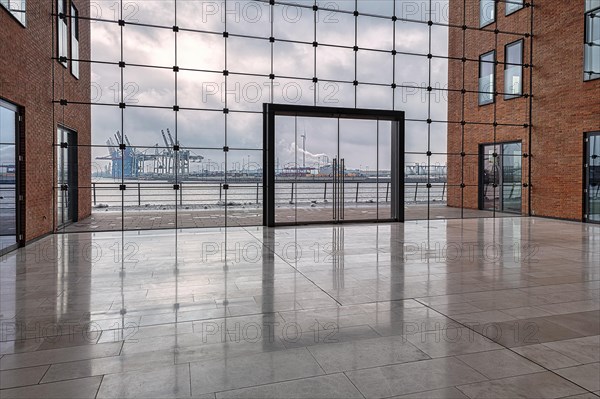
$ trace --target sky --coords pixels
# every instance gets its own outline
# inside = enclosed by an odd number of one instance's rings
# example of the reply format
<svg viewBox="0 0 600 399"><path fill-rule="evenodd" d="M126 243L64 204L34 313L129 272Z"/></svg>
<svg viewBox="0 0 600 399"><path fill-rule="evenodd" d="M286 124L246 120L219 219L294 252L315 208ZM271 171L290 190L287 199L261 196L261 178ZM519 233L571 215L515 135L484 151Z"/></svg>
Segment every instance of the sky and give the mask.
<svg viewBox="0 0 600 399"><path fill-rule="evenodd" d="M126 66L123 77L125 102L129 105L124 112L124 130L132 145L140 147L140 151L155 152L154 146L165 147L160 131L169 129L180 145L222 167L226 128L230 168L240 168L249 161L257 168L262 156L262 102L307 105L322 105L344 107L355 107L355 87L350 83L318 82L316 93L313 81L315 59L313 45L289 43L283 40L294 40L313 43L316 19L312 10L297 7L276 5L271 16L269 4L253 1L220 1L178 0L175 14L175 0L125 1L123 7L124 30L122 46ZM292 120L278 121L276 156L281 166L302 159L301 135L306 135L306 163L315 166L338 155L344 157L349 168L375 168L378 161L381 169L388 163L389 124L379 123L380 150L376 148L377 126L375 122L345 123L340 124L340 147L337 155L337 130L330 120L304 119L294 124ZM382 86L358 85L356 101L359 108L392 109L392 83L394 70L391 53L395 41L392 21L361 16L358 20L357 81L375 83ZM93 145L103 146L121 127L120 109L98 104L118 104L120 91L120 69L115 65L92 63L92 109ZM316 49L316 77L325 80L354 81L354 50L320 45ZM322 10L317 13L316 31L319 44L354 46L354 16ZM119 62L121 50L121 34L118 24L93 21L92 26L92 61ZM395 84L427 86L429 79L429 61L424 57L397 54L396 59ZM425 24L396 22L396 51L427 54L429 45L429 27ZM396 88L396 109L405 111L407 119L426 119L428 115L427 98L422 90ZM427 124L420 122L407 122L406 151L427 152ZM429 1L396 0L396 16L427 21ZM188 29L270 37L270 17L274 20L273 91L268 75L271 71L271 45L269 41L229 36L226 48L224 35L184 31ZM390 16L395 12L393 0L362 0L358 2L358 12ZM90 16L110 20L119 19L114 0L94 0ZM431 62L431 80L434 87L447 87L447 61L434 58ZM447 27L433 26L432 31L432 54L447 56ZM446 92L433 92L430 118L437 120L447 120ZM432 152L446 152L446 124L432 124ZM433 1L432 20L447 23L448 0L437 1ZM353 10L355 1L317 1L319 6L334 9ZM181 110L177 114L170 109L149 109L141 106L171 107L176 103L182 108L213 109L218 111ZM176 44L172 29L138 26L132 23L148 24L165 27L180 26ZM425 161L427 157L407 155L407 163ZM109 155L107 148L95 148L93 157ZM177 72L177 90L173 65L194 70ZM228 68L227 89L224 74L207 71L221 71ZM106 162L95 160L95 169L103 168ZM239 76L236 71L267 76ZM224 114L219 110L229 108L226 127ZM444 156L436 156L434 162L445 163ZM312 5L314 1L297 1L295 3ZM131 64L158 66L163 69L137 66ZM288 79L284 77L300 77L308 80ZM365 47L384 51L366 51ZM194 164L192 171L203 166Z"/></svg>

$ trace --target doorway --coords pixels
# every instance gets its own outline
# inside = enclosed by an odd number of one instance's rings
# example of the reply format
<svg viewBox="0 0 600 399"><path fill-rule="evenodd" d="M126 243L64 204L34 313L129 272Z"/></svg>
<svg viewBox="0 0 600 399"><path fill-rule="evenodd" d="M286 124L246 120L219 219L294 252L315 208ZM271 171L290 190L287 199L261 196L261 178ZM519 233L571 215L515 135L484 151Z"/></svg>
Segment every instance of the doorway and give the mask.
<svg viewBox="0 0 600 399"><path fill-rule="evenodd" d="M397 221L403 221L404 199L402 166L404 153L404 112L398 111L264 104L264 170L263 179L264 217L263 224L267 226L324 223Z"/></svg>
<svg viewBox="0 0 600 399"><path fill-rule="evenodd" d="M586 133L585 143L584 162L584 221L592 223L600 223L600 132Z"/></svg>
<svg viewBox="0 0 600 399"><path fill-rule="evenodd" d="M78 167L77 144L77 132L63 127L58 127L57 132L57 223L57 227L61 227L77 221L78 219Z"/></svg>
<svg viewBox="0 0 600 399"><path fill-rule="evenodd" d="M485 144L480 145L479 188L479 208L488 211L513 213L520 214L522 207L522 150L521 142L505 142L507 143Z"/></svg>

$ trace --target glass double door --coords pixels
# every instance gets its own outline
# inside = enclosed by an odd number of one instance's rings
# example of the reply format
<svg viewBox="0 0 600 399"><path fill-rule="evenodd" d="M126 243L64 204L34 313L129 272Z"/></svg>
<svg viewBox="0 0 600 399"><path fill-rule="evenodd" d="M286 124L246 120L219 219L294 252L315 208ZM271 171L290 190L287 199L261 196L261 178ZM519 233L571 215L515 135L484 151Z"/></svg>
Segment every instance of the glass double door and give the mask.
<svg viewBox="0 0 600 399"><path fill-rule="evenodd" d="M586 167L585 186L584 194L585 202L585 219L587 222L600 223L600 131L593 133L589 133L586 138L586 150L584 163Z"/></svg>
<svg viewBox="0 0 600 399"><path fill-rule="evenodd" d="M522 205L522 151L520 142L512 142L510 143L502 143L481 145L480 154L481 154L480 173L480 208L484 210L513 213L521 213Z"/></svg>
<svg viewBox="0 0 600 399"><path fill-rule="evenodd" d="M340 222L389 220L391 216L391 168L392 122L379 120L285 116L275 116L275 224L335 223Z"/></svg>

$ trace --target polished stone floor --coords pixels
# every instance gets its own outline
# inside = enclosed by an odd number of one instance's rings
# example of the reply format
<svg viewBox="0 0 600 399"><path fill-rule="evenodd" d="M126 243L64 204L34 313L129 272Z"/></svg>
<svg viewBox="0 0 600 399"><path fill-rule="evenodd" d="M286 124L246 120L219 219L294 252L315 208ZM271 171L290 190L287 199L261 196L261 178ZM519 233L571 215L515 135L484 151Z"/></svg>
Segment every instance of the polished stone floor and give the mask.
<svg viewBox="0 0 600 399"><path fill-rule="evenodd" d="M66 234L49 236L0 259L1 319L0 398L46 398L190 398L517 398L597 398L600 390L600 226L533 218L419 221L402 224L354 225L267 229L262 227Z"/></svg>

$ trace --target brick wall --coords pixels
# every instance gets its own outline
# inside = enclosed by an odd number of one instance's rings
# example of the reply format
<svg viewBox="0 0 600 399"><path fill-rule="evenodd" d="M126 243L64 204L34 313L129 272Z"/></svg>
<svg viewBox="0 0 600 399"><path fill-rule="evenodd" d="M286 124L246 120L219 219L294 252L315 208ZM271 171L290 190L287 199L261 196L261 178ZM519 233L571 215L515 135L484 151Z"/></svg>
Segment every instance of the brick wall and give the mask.
<svg viewBox="0 0 600 399"><path fill-rule="evenodd" d="M60 123L78 132L78 141L80 145L90 144L91 121L90 106L66 107L64 117L61 108L53 105L53 76L55 83L55 98L61 98L64 87L64 97L70 100L88 102L90 97L90 63L80 63L80 80L75 79L67 69L51 59L56 41L53 32L52 1L27 1L27 27L23 27L4 8L0 7L0 37L10 39L2 41L2 56L0 60L0 97L21 107L24 111L25 157L25 241L30 240L53 231L55 214L53 186L55 168L53 144L56 136L56 127ZM89 147L80 147L78 152L79 174L79 186L90 187L90 175L91 155ZM80 20L80 59L90 59L90 34L89 23ZM90 188L79 188L79 218L91 214ZM82 17L89 16L90 0L77 0L75 3Z"/></svg>
<svg viewBox="0 0 600 399"><path fill-rule="evenodd" d="M448 131L448 153L459 153L464 150L468 155L463 159L459 156L449 156L448 164L450 185L448 200L450 206L478 207L478 148L481 143L521 140L523 153L531 153L531 181L528 180L529 160L523 159L523 183L531 183L531 211L528 207L529 190L523 189L522 213L577 220L582 219L583 173L583 133L600 129L600 80L583 82L584 1L551 0L535 3L533 14L533 41L532 134L530 144L528 128L488 125L450 124ZM497 96L495 105L478 106L477 94L452 92L449 99L449 119L455 121L495 123L525 124L529 122L528 98L504 100L502 95ZM465 90L477 90L479 55L495 49L498 62L504 61L504 46L520 38L513 35L475 30L449 29L449 55L462 58L464 45L466 58L473 61L464 62ZM531 8L527 7L505 17L504 3L498 3L495 23L485 28L502 32L530 32ZM450 0L450 24L479 27L479 0L466 0L467 8L463 11L463 1ZM460 89L463 84L463 62L451 61L449 67L449 87ZM503 65L496 65L497 90L502 91L504 86ZM530 55L530 38L524 38L524 62L528 64ZM523 92L529 93L529 69L525 68ZM468 172L463 181L461 175L461 164L465 165ZM467 186L464 190L459 187L462 180Z"/></svg>

